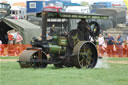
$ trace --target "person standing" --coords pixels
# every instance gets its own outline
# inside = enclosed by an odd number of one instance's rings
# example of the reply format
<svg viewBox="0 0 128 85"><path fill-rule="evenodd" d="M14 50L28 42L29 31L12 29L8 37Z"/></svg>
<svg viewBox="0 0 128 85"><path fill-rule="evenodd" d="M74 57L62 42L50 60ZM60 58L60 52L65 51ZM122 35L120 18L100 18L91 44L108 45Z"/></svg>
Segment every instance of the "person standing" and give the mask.
<svg viewBox="0 0 128 85"><path fill-rule="evenodd" d="M117 53L119 57L123 57L123 45L122 47L123 40L120 34L119 36L118 34L117 39L115 42L116 44Z"/></svg>
<svg viewBox="0 0 128 85"><path fill-rule="evenodd" d="M12 30L12 33L10 34L12 34L14 39L13 40L13 44L16 44L17 32L16 30Z"/></svg>
<svg viewBox="0 0 128 85"><path fill-rule="evenodd" d="M8 36L8 44L13 44L13 40L14 40L13 36L9 31L7 32Z"/></svg>
<svg viewBox="0 0 128 85"><path fill-rule="evenodd" d="M21 44L21 42L23 39L19 32L17 32L16 43L17 44Z"/></svg>
<svg viewBox="0 0 128 85"><path fill-rule="evenodd" d="M109 57L113 57L114 52L114 48L113 43L114 45L114 38L110 35L112 34L108 34L107 38L106 39L107 46L106 51Z"/></svg>
<svg viewBox="0 0 128 85"><path fill-rule="evenodd" d="M103 48L104 40L104 36L103 38L102 34L99 34L98 40L99 44L99 56L101 57L102 56L104 52Z"/></svg>
<svg viewBox="0 0 128 85"><path fill-rule="evenodd" d="M8 36L8 40L7 51L7 55L10 56L14 56L12 54L16 53L13 51L14 47L13 49L14 45L13 47L14 42L13 44L14 37L11 33L10 31L7 32Z"/></svg>

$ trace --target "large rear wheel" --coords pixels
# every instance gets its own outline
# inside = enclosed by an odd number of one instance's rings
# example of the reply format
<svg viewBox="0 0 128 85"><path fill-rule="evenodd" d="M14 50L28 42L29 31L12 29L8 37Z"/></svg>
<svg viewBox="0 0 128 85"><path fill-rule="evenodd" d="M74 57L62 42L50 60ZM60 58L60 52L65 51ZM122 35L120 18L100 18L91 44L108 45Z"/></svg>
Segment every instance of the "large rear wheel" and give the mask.
<svg viewBox="0 0 128 85"><path fill-rule="evenodd" d="M83 67L87 68L91 68L95 67L95 66L97 62L97 50L94 44L90 42L82 41L81 41L74 47L73 52L73 63L75 67L80 68L85 68Z"/></svg>

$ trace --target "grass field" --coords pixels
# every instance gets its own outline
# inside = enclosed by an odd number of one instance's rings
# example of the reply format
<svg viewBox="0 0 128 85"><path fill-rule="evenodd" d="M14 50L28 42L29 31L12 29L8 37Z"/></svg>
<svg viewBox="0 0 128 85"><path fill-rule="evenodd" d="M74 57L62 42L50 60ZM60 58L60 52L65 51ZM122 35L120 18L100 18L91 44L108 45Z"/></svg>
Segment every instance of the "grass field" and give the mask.
<svg viewBox="0 0 128 85"><path fill-rule="evenodd" d="M18 63L16 62L0 62L0 85L128 85L128 64L113 64L109 63L108 66L110 67L106 68L102 68L86 69L78 69L74 67L75 68L66 68L58 69L51 65L44 69L31 69L33 68L27 69L22 69L20 68ZM123 60L128 61L128 58L108 58L108 60ZM3 59L10 59L8 58L0 58ZM13 58L11 57L11 59L15 59Z"/></svg>

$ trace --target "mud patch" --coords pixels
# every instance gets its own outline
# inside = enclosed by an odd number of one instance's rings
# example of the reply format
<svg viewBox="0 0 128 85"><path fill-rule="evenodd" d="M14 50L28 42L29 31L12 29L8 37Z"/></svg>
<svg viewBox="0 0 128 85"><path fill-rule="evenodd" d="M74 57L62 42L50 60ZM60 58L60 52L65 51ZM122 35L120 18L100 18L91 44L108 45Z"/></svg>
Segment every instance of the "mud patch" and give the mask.
<svg viewBox="0 0 128 85"><path fill-rule="evenodd" d="M0 59L0 62L14 62L18 61L18 59Z"/></svg>
<svg viewBox="0 0 128 85"><path fill-rule="evenodd" d="M104 60L103 62L116 64L128 64L128 61L116 61L108 60Z"/></svg>

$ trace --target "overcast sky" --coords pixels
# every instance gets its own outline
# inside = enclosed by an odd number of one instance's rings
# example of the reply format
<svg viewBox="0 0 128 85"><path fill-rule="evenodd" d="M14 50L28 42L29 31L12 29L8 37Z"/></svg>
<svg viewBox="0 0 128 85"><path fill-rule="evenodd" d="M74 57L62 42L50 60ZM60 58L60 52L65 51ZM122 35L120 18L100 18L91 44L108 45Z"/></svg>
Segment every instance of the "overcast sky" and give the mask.
<svg viewBox="0 0 128 85"><path fill-rule="evenodd" d="M117 3L121 3L122 5L123 1L124 0L70 0L75 3L80 3L81 1L85 1L90 3L90 4L94 2L96 2L103 1L101 2L105 1L109 1ZM20 2L24 2L28 0L5 0L9 2L7 3L13 4L11 3Z"/></svg>

